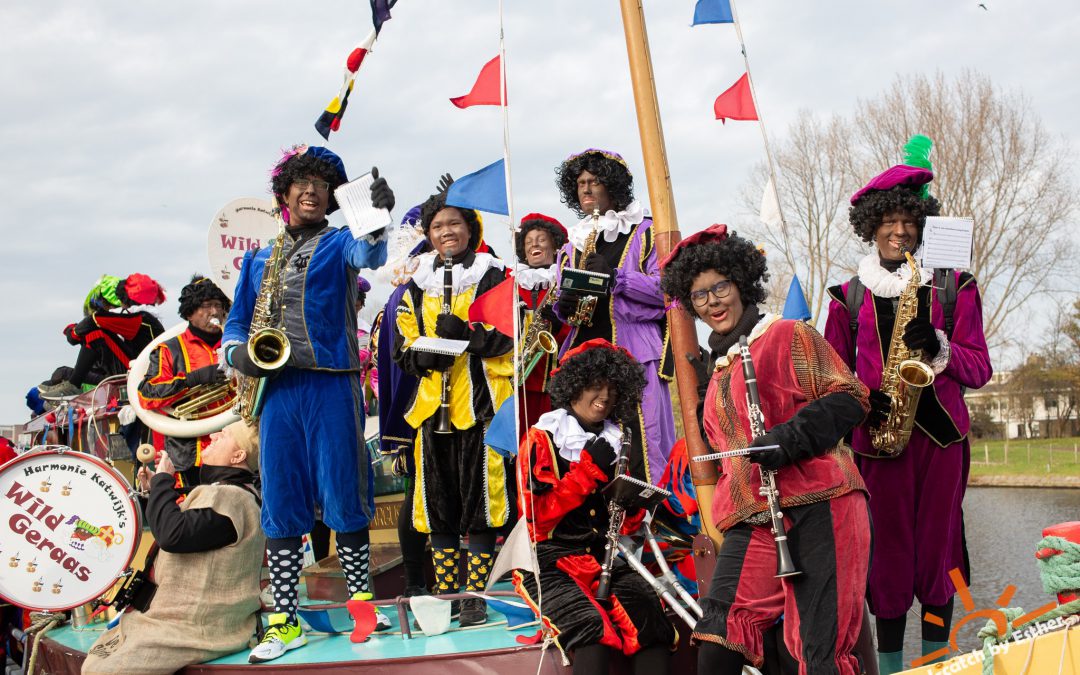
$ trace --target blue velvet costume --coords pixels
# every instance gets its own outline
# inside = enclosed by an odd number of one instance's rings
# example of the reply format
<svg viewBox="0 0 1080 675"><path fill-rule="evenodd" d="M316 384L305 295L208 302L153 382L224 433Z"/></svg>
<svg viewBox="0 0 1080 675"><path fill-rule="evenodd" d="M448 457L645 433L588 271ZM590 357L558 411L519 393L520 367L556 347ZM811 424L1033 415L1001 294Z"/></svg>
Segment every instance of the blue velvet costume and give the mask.
<svg viewBox="0 0 1080 675"><path fill-rule="evenodd" d="M360 374L354 304L357 292L356 278L359 268L377 268L386 261L386 243L353 238L349 230L331 228L326 223L302 230L295 239L287 239L282 308L273 308L284 315L283 326L293 349L287 365L266 383L260 422L261 470L263 485L262 527L269 539L301 536L313 526L316 504L322 507L322 520L336 532L354 532L367 528L374 509L373 476L364 445ZM254 306L271 249L267 247L244 257L222 343L224 347L247 341Z"/></svg>

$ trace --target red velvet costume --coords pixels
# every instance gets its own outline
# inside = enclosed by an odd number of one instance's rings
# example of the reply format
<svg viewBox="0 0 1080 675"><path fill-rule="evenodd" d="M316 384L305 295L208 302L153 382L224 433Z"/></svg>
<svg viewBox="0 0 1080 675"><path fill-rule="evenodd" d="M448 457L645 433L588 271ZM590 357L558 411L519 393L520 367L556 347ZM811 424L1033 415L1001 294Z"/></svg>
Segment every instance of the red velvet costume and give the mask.
<svg viewBox="0 0 1080 675"><path fill-rule="evenodd" d="M514 572L514 583L520 595L535 609L541 612L546 625L552 628L561 649L570 651L591 645L601 644L629 655L655 645L674 646L677 636L654 591L627 564L613 568L611 585L612 593L608 608L600 605L595 599L609 520L607 503L600 491L608 482L606 475L593 461L587 450L582 449L576 461L570 461L561 455L551 433L532 427L522 442L517 464L519 485L530 535L535 543L540 572L541 595L537 593L535 577L531 573ZM622 533L629 534L639 529L645 511L626 516Z"/></svg>
<svg viewBox="0 0 1080 675"><path fill-rule="evenodd" d="M147 312L96 311L83 319L77 324L70 324L62 331L70 344L84 346L94 351L98 360L87 379L87 384L95 384L105 377L126 373L132 360L158 335L163 332L163 327L156 317Z"/></svg>
<svg viewBox="0 0 1080 675"><path fill-rule="evenodd" d="M146 410L159 410L171 405L188 392L189 386L186 381L187 374L206 366L217 364L217 352L220 342L210 345L198 337L189 328L181 334L158 345L150 355L146 374L139 386L139 401ZM201 452L209 442L209 435L196 438L182 438L166 437L165 448L179 473L201 465Z"/></svg>
<svg viewBox="0 0 1080 675"><path fill-rule="evenodd" d="M807 324L766 315L749 334L750 350L756 369L766 430L783 423L816 448L777 470L777 482L789 537L789 546L800 576L776 580L776 549L768 524L755 524L767 514L767 503L759 493L760 473L746 457L724 459L712 506L716 524L725 534L709 595L702 603L705 614L692 636L697 640L714 642L742 654L757 667L763 663L762 635L783 613L785 641L790 652L806 665L802 673L834 673L854 675L860 671L852 650L861 625L870 540L865 488L849 452L838 440L859 420L830 416L839 405L866 414L868 392L818 333ZM717 451L747 447L753 439L749 425L744 374L737 346L719 358L706 395L704 424L711 446ZM797 415L810 404L815 414Z"/></svg>

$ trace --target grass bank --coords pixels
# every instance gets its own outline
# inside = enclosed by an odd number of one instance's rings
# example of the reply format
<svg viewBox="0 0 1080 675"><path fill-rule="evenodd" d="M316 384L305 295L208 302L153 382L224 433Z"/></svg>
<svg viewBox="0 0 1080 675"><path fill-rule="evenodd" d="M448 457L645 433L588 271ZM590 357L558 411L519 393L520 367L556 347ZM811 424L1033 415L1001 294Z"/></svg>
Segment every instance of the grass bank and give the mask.
<svg viewBox="0 0 1080 675"><path fill-rule="evenodd" d="M1075 485L1080 487L1080 437L1051 439L1015 439L1007 442L998 440L971 440L971 484L993 485Z"/></svg>

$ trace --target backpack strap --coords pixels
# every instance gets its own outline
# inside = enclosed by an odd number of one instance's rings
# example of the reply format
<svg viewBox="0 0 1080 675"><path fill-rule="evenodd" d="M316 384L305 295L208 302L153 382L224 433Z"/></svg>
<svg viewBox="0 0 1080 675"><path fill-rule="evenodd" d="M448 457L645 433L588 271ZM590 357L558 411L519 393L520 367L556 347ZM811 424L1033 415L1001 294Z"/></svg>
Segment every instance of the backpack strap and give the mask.
<svg viewBox="0 0 1080 675"><path fill-rule="evenodd" d="M859 313L865 294L865 286L856 274L850 281L845 296L845 303L847 307L849 316L849 323L853 346L857 344L858 321Z"/></svg>
<svg viewBox="0 0 1080 675"><path fill-rule="evenodd" d="M949 268L935 269L933 284L938 290L938 298L942 305L946 336L951 340L954 323L954 313L958 291L956 277L953 269Z"/></svg>

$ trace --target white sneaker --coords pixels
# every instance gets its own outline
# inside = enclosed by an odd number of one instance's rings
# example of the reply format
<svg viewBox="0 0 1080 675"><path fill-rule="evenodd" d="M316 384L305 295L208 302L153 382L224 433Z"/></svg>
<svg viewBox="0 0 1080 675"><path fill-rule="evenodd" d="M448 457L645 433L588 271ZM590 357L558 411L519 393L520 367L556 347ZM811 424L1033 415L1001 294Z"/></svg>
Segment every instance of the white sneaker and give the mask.
<svg viewBox="0 0 1080 675"><path fill-rule="evenodd" d="M376 619L377 621L375 631L378 632L385 631L390 629L394 626L387 615L383 613L380 609L376 608Z"/></svg>
<svg viewBox="0 0 1080 675"><path fill-rule="evenodd" d="M261 641L251 652L249 656L249 663L262 663L278 658L288 651L306 645L306 638L298 623L289 623L287 613L276 613L269 616L269 625Z"/></svg>

